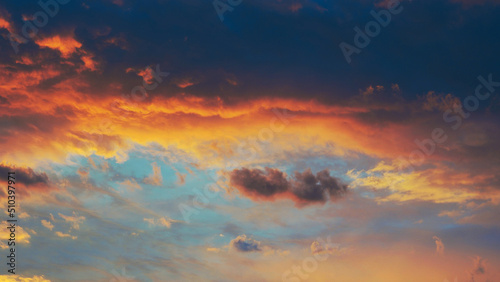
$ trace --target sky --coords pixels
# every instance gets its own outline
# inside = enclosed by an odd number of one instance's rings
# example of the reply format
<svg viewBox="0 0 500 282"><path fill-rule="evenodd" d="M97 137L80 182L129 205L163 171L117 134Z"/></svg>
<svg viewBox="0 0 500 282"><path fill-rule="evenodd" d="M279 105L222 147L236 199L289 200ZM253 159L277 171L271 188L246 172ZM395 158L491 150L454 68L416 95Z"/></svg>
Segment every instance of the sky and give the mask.
<svg viewBox="0 0 500 282"><path fill-rule="evenodd" d="M289 281L416 281L457 282L500 281L500 98L500 0L336 0L149 0L143 1L121 0L81 1L73 0L7 1L0 2L0 207L2 211L0 281ZM11 245L9 227L15 217L15 246ZM15 195L15 212L8 211L9 197ZM15 265L8 262L10 253L15 253ZM9 178L9 172L15 172L15 180Z"/></svg>

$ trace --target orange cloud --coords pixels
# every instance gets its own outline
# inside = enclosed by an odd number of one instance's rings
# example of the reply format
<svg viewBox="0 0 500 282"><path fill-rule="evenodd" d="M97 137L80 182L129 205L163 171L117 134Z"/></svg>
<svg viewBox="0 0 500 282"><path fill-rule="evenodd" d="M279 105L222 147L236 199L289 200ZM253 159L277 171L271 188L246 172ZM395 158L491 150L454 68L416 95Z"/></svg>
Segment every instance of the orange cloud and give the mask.
<svg viewBox="0 0 500 282"><path fill-rule="evenodd" d="M68 58L71 54L75 53L78 48L82 47L82 44L77 41L71 36L64 36L57 35L53 36L35 40L35 43L40 46L60 51L63 57L64 58Z"/></svg>
<svg viewBox="0 0 500 282"><path fill-rule="evenodd" d="M83 55L82 54L81 59L84 63L84 68L92 71L96 71L97 69L97 63L94 59L94 56L93 56L89 54L85 53L85 55Z"/></svg>
<svg viewBox="0 0 500 282"><path fill-rule="evenodd" d="M12 33L13 32L12 27L9 21L8 21L4 18L0 17L0 28L2 28L6 29L10 32Z"/></svg>
<svg viewBox="0 0 500 282"><path fill-rule="evenodd" d="M2 96L8 104L0 118L5 125L2 145L13 148L0 154L4 161L34 168L41 160L64 161L69 153L87 156L94 154L106 158L115 158L119 163L127 159L127 150L135 144L147 146L155 143L167 148L171 146L184 153L202 169L208 167L232 170L227 164L236 164L240 167L286 160L300 151L309 156L325 156L349 158L358 158L362 155L383 159L389 167L364 171L352 180L356 186L371 186L376 189L389 189L392 193L383 200L421 200L441 202L466 202L470 200L491 198L497 203L500 198L493 188L497 171L496 166L473 173L466 172L472 161L481 162L477 154L471 154L471 161L459 170L450 168L441 161L455 161L463 158L461 144L479 147L494 139L487 126L463 126L463 132L451 132L447 143L436 147L436 152L425 159L423 165L434 165L433 169L416 168L413 172L400 172L393 163L399 156L407 156L417 148L414 139L430 138L434 125L425 114L435 116L438 122L441 116L430 112L449 104L450 98L432 95L403 107L399 102L381 104L376 96L384 95L382 88L378 87L381 94L369 95L369 104L361 94L350 102L340 105L327 105L315 100L303 100L288 98L258 98L229 104L218 97L209 98L183 94L168 97L156 96L138 104L130 96L128 100L115 98L120 94L115 88L109 88L110 93L100 96L84 94L79 90L88 84L77 77L54 85L48 94L36 86L59 75L60 71L53 67L35 71L13 70L0 65ZM396 121L391 117L405 111L415 115L414 120ZM161 186L159 166L146 181ZM75 52L79 45L68 39L71 43L65 54ZM144 79L151 80L151 73L142 70ZM478 189L472 188L479 183L483 186ZM352 171L353 177L361 171ZM56 42L64 42L61 36Z"/></svg>

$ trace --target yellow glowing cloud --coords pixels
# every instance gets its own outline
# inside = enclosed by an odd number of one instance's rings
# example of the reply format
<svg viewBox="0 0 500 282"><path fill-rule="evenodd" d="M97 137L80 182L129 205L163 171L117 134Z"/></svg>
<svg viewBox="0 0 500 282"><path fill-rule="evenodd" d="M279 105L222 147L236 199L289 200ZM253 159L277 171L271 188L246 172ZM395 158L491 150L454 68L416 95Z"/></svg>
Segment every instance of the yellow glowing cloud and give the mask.
<svg viewBox="0 0 500 282"><path fill-rule="evenodd" d="M15 274L13 275L0 275L0 281L5 282L49 282L52 280L45 279L43 275L39 276L36 275L32 277L26 277Z"/></svg>
<svg viewBox="0 0 500 282"><path fill-rule="evenodd" d="M29 244L31 236L30 235L27 231L20 226L16 224L15 227L15 241L17 245L17 243L24 244ZM2 228L0 230L0 237L5 239L10 238L11 231L7 228L10 224L5 221L2 221L1 224L2 224ZM3 240L2 239L2 243L1 248L5 248L7 246Z"/></svg>
<svg viewBox="0 0 500 282"><path fill-rule="evenodd" d="M133 97L118 100L115 95L101 96L85 96L74 89L86 84L78 79L58 84L49 99L43 94L29 92L25 80L29 77L40 83L42 74L20 73L12 74L4 70L10 77L1 79L7 83L4 87L10 104L4 113L19 124L5 140L4 145L15 149L4 152L2 157L5 161L33 167L46 160L63 162L69 154L88 156L94 154L107 158L115 157L119 163L128 159L127 150L138 144L145 145L156 143L165 148L176 148L186 155L185 159L203 168L210 167L225 169L268 162L283 161L300 152L309 156L338 156L346 158L357 158L360 154L392 160L415 149L412 124L387 123L382 126L374 126L356 117L371 110L366 106L347 106L325 105L313 100L303 100L280 98L259 98L229 105L219 98L203 98L185 94L169 97L159 96L136 104ZM476 183L487 183L493 174L487 172L474 176L441 167L437 169L408 172L399 172L392 164L380 163L377 167L364 173L352 172L354 186L367 186L377 189L390 189L393 193L382 200L394 200L398 201L419 200L441 202L465 202L471 199L484 199L492 196L497 203L500 198L498 194L471 189ZM153 174L144 180L153 185L161 185L162 181L159 166L153 166ZM8 95L12 91L21 92L27 98L17 101L14 94ZM71 52L80 46L73 42L65 52ZM439 160L439 155L429 157L426 161L432 163ZM46 44L58 47L54 42L63 42L55 39ZM141 73L145 79L150 79L150 73Z"/></svg>
<svg viewBox="0 0 500 282"><path fill-rule="evenodd" d="M54 233L56 234L55 235L61 238L71 238L72 240L76 240L77 238L77 236L73 236L69 234L66 234L58 231Z"/></svg>
<svg viewBox="0 0 500 282"><path fill-rule="evenodd" d="M467 174L461 174L446 168L437 168L418 171L401 171L397 165L390 165L382 161L372 169L365 172L361 171L350 171L349 176L354 179L350 186L357 187L368 187L376 189L388 189L393 192L389 195L378 200L383 201L407 201L414 200L431 201L439 203L464 203L470 200L479 199L491 199L495 202L500 201L500 194L491 192L487 193L477 190L475 191L470 189L470 185L481 183L488 183L489 179L483 175L479 176L474 176Z"/></svg>

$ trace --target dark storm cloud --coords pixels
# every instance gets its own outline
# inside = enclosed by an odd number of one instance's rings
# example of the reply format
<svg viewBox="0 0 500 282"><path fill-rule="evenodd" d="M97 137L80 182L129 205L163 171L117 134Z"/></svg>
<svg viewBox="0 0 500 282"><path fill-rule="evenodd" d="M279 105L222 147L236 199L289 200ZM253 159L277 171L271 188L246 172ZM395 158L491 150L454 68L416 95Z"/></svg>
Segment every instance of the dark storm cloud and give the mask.
<svg viewBox="0 0 500 282"><path fill-rule="evenodd" d="M334 177L330 176L329 171L325 170L319 172L314 176L309 168L304 173L295 172L295 180L293 183L291 188L293 193L301 200L305 202L325 202L330 199L333 200L339 198L344 195L347 190L347 185L341 183L339 180Z"/></svg>
<svg viewBox="0 0 500 282"><path fill-rule="evenodd" d="M49 180L48 176L44 173L37 173L32 169L28 167L27 168L19 167L12 167L4 165L0 165L0 174L6 176L10 172L15 172L15 176L14 174L16 184L27 185L25 186L31 185L40 184L49 185Z"/></svg>
<svg viewBox="0 0 500 282"><path fill-rule="evenodd" d="M85 3L73 0L61 7L58 14L38 32L37 38L74 31L75 39L82 44L82 49L95 55L95 59L102 63L100 72L83 71L78 77L90 83L83 91L89 95L117 95L108 89L110 83L119 84L126 93L141 82L141 77L124 72L128 67L139 68L159 64L163 71L171 72L172 76L150 95L175 95L182 91L199 96L219 96L227 102L241 101L257 95L303 98L316 98L326 103L339 102L357 93L358 89L375 83L386 85L397 83L408 92L409 99L415 99L415 94L432 90L455 93L461 97L474 90L475 78L480 74L495 72L498 68L500 58L495 55L500 46L497 28L500 24L500 7L491 3L464 8L461 2L449 1L402 1L403 13L394 16L389 26L383 29L362 52L354 58L352 64L347 64L338 46L343 41L352 44L355 26L363 27L371 19L370 10L377 9L372 1L298 1L294 9L287 1L245 1L231 12L225 13L225 22L220 22L211 1L192 0L188 1L123 1L123 5L116 5L109 1L96 1ZM31 15L41 9L35 2L9 1L1 5L8 12L16 30L20 30L23 24L22 15ZM14 63L18 57L11 50L7 29L1 29L1 61ZM39 46L31 41L20 46L20 54L33 54L41 51ZM181 90L172 82L190 77L199 83ZM41 86L48 87L75 74L68 70L68 74L46 82ZM237 85L228 83L229 76L237 79ZM79 58L67 59L72 63L81 63Z"/></svg>
<svg viewBox="0 0 500 282"><path fill-rule="evenodd" d="M344 184L336 178L331 176L328 170L319 171L315 176L309 168L303 172L295 172L295 179L287 179L285 174L277 169L265 168L265 171L254 169L250 170L246 168L232 170L230 177L230 183L246 196L255 200L273 200L279 198L290 198L299 204L324 203L329 200L334 200L340 198L346 193L348 186Z"/></svg>
<svg viewBox="0 0 500 282"><path fill-rule="evenodd" d="M254 169L250 170L246 168L242 168L241 170L234 170L231 175L231 184L238 187L242 187L248 192L257 195L261 195L265 197L270 197L276 194L283 193L289 189L289 184L284 173L276 169L269 168L265 168L265 172L258 169Z"/></svg>

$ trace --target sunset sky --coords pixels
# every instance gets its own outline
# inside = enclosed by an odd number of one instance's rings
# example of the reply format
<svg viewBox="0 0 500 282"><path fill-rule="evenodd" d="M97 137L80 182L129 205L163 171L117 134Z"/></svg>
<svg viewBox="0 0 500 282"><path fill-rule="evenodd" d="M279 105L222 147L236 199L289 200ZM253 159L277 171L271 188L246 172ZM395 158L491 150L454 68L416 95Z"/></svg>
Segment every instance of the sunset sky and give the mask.
<svg viewBox="0 0 500 282"><path fill-rule="evenodd" d="M356 0L107 0L95 1L65 0L5 0L0 3L0 202L2 212L0 281L311 281L500 282L500 0L405 0L400 2ZM8 171L16 174L16 272L9 274L6 259L8 252Z"/></svg>

